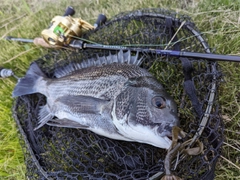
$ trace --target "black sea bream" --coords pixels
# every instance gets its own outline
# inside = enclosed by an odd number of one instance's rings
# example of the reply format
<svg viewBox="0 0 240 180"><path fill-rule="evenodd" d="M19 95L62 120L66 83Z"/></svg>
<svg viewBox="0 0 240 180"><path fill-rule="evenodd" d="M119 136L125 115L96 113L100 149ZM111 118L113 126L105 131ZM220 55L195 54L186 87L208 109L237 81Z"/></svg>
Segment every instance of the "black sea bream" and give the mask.
<svg viewBox="0 0 240 180"><path fill-rule="evenodd" d="M36 130L46 124L54 126L62 127L86 129L103 136L117 140L132 141L150 144L157 147L168 149L171 143L170 137L171 135L171 130L173 126L178 126L177 107L173 99L168 95L164 89L148 71L139 67L142 59L138 59L138 55L132 57L130 51L123 53L121 50L118 54L99 57L96 60L90 59L79 64L73 63L63 68L56 70L55 75L56 78L48 78L41 70L36 63L32 63L25 77L21 78L17 84L13 92L13 97L36 93L40 93L46 96L48 102L39 110L39 125Z"/></svg>

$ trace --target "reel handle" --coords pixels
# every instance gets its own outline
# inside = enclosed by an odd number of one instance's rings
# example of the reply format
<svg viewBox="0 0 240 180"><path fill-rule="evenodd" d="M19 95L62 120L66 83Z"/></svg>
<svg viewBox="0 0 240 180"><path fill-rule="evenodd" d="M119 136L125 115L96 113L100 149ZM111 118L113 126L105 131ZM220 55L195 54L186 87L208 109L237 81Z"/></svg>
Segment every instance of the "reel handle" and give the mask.
<svg viewBox="0 0 240 180"><path fill-rule="evenodd" d="M64 15L62 16L73 16L75 14L75 10L72 8L74 7L68 6L66 10L65 11Z"/></svg>
<svg viewBox="0 0 240 180"><path fill-rule="evenodd" d="M105 23L107 20L106 16L104 14L100 14L99 13L98 18L94 24L94 27L95 29L99 27L104 24L105 24Z"/></svg>

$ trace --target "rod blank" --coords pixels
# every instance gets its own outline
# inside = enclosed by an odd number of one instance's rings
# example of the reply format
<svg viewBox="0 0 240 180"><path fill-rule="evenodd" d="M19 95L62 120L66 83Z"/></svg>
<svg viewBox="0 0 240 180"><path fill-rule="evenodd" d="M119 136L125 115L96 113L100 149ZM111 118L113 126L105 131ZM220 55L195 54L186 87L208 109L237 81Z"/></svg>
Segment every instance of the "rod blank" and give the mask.
<svg viewBox="0 0 240 180"><path fill-rule="evenodd" d="M190 52L183 51L165 50L156 49L138 48L133 48L124 46L112 45L94 44L90 44L80 40L72 40L69 45L69 47L71 47L81 49L97 49L116 50L127 50L143 52L150 53L155 53L161 55L179 57L183 57L200 59L204 59L218 61L238 62L240 62L240 56L227 55L223 55L210 53L206 53ZM35 41L32 39L16 38L14 37L8 36L4 39L9 40L23 42L32 43Z"/></svg>

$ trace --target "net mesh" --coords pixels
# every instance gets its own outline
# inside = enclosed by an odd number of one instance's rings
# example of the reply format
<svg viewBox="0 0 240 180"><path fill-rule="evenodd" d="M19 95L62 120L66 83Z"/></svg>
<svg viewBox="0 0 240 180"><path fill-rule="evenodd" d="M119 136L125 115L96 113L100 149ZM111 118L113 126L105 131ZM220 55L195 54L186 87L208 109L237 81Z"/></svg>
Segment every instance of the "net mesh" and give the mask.
<svg viewBox="0 0 240 180"><path fill-rule="evenodd" d="M157 173L164 171L164 159L166 155L166 150L161 149L145 144L112 140L95 134L86 130L54 127L46 125L36 131L32 130L37 126L37 120L39 107L45 104L46 100L44 96L40 94L20 96L16 99L13 109L13 114L21 134L21 141L25 156L27 169L26 176L30 179L146 179L150 178ZM219 115L219 107L217 89L221 75L216 62L210 62L203 59L186 59L191 66L191 70L188 74L196 89L195 94L197 98L197 105L194 105L195 101L189 95L184 87L186 76L185 70L182 62L179 58L159 55L144 52L141 54L147 56L141 67L148 69L155 76L177 103L179 109L180 127L187 133L187 137L192 137L198 133L199 139L204 143L204 150L200 155L194 156L189 156L180 161L173 173L185 179L213 179L216 162L220 154L221 147L223 140L223 125ZM143 9L138 11L126 12L118 15L109 20L105 25L94 31L85 34L83 38L87 40L107 45L122 45L132 47L159 49L166 49L210 53L209 47L189 17L174 12L161 9ZM43 71L48 77L53 78L54 69L65 66L71 62L79 62L100 56L108 55L111 52L101 49L88 49L84 50L53 50L36 61ZM207 119L207 123L201 134L199 128L203 126L201 123L204 118ZM199 110L201 114L199 117Z"/></svg>

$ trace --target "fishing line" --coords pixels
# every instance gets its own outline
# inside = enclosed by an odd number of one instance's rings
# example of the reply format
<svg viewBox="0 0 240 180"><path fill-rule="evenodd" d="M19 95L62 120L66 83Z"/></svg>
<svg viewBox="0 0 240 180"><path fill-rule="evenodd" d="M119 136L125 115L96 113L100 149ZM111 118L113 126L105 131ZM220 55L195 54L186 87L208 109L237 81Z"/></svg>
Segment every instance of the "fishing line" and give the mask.
<svg viewBox="0 0 240 180"><path fill-rule="evenodd" d="M208 34L212 32L215 33L219 33L217 32L223 28L218 28L220 29L215 29L207 31L199 32L199 34L197 35L192 35L185 38L178 38L180 39L174 42L162 44L129 44L115 45L113 46L117 46L122 47L122 46L129 47L151 47L166 46L171 47L178 43L183 43L183 42L193 38L195 38L200 35ZM94 44L100 45L100 43L98 43L92 40L90 40L83 38L71 35L70 35L72 38L82 40L82 41ZM235 29L234 27L230 26L228 27L226 27L225 30L234 29ZM235 30L238 32L240 32L240 30ZM181 25L183 25L182 23ZM166 48L165 49L166 51Z"/></svg>

